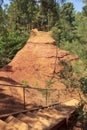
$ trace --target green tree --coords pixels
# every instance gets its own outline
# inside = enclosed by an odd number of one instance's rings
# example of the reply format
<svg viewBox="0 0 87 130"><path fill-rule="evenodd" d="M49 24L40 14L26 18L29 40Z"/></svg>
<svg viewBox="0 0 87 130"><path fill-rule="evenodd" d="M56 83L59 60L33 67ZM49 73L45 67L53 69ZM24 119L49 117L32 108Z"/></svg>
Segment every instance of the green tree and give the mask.
<svg viewBox="0 0 87 130"><path fill-rule="evenodd" d="M7 15L5 11L6 10L2 10L4 9L0 6L0 35L4 35L3 34L5 35L6 34L7 22L6 21Z"/></svg>
<svg viewBox="0 0 87 130"><path fill-rule="evenodd" d="M87 3L83 8L83 12L82 10L83 14L83 15L87 16Z"/></svg>
<svg viewBox="0 0 87 130"><path fill-rule="evenodd" d="M66 3L60 8L60 12L59 19L55 25L55 27L54 25L52 29L54 33L54 36L56 33L56 37L59 43L67 41L71 42L77 37L76 33L76 29L75 14L73 4L69 2L70 3Z"/></svg>
<svg viewBox="0 0 87 130"><path fill-rule="evenodd" d="M40 11L43 18L42 21L43 19L42 23L43 21L43 27L45 22L46 20L47 29L50 30L51 28L56 22L59 18L59 3L58 5L57 1L53 0L42 0L41 3Z"/></svg>

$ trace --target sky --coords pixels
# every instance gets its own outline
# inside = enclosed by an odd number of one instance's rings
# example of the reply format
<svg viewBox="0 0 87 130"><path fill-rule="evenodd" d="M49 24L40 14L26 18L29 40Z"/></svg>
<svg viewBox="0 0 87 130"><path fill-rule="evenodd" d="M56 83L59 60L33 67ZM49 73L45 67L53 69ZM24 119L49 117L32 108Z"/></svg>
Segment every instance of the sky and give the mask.
<svg viewBox="0 0 87 130"><path fill-rule="evenodd" d="M84 5L86 5L81 1L83 0L65 0L68 2L72 2L74 5L74 9L75 7L76 12L81 12Z"/></svg>
<svg viewBox="0 0 87 130"><path fill-rule="evenodd" d="M82 10L82 8L85 4L81 1L83 0L66 0L66 2L73 2L75 10L77 11L75 12L81 12ZM9 4L9 0L4 0L5 4Z"/></svg>

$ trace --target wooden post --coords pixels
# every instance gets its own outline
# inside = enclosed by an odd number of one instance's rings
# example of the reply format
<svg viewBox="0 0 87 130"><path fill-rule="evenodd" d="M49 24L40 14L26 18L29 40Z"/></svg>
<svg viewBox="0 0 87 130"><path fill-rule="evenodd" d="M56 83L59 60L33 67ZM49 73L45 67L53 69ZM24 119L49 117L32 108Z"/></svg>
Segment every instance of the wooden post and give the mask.
<svg viewBox="0 0 87 130"><path fill-rule="evenodd" d="M58 95L57 93L58 101L58 105L60 102L60 97L59 93L60 94L58 89Z"/></svg>
<svg viewBox="0 0 87 130"><path fill-rule="evenodd" d="M48 89L46 87L46 107L48 103L47 99L48 101Z"/></svg>
<svg viewBox="0 0 87 130"><path fill-rule="evenodd" d="M25 87L23 87L23 95L24 107L24 111L26 108L25 97Z"/></svg>

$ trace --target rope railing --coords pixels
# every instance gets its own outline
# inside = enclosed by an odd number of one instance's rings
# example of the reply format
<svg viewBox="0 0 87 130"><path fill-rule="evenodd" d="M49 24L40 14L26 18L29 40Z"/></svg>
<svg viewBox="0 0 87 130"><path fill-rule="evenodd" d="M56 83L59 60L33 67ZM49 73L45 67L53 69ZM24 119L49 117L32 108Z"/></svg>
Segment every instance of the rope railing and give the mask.
<svg viewBox="0 0 87 130"><path fill-rule="evenodd" d="M45 90L47 89L52 90L57 90L57 89L45 88L32 87L28 85L24 87L26 88L39 90ZM12 84L13 85L9 84L0 84L0 86L9 86L16 87L23 88L22 84L18 85Z"/></svg>
<svg viewBox="0 0 87 130"><path fill-rule="evenodd" d="M37 104L37 106L46 106L57 103L60 104L62 104L60 103L66 100L69 100L69 98L72 98L73 94L77 94L77 93L74 89L64 88L66 89L57 90L59 89L45 88L32 87L27 85L28 86L23 87L22 84L14 85L16 84L0 84L0 86L3 86L2 89L6 87L6 90L8 86L11 93L12 97L11 95L10 98L14 97L13 100L15 100L18 95L18 100L19 99L21 99L21 97L19 95L20 95L17 88L19 88L21 92L23 100L22 99L23 103L22 105L23 109L27 109L29 107L26 107L30 105L28 105L29 103L27 102L32 102L32 104L38 103ZM15 105L16 105L16 103L12 104ZM3 97L2 101L4 99Z"/></svg>

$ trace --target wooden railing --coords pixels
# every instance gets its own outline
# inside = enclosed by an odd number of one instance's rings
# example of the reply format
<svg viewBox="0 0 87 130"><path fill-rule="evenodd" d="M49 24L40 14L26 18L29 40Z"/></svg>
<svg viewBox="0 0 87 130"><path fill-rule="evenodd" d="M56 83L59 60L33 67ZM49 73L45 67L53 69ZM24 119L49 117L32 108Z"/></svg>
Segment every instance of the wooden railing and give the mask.
<svg viewBox="0 0 87 130"><path fill-rule="evenodd" d="M22 108L23 109L27 109L29 107L28 102L29 101L31 100L33 106L34 106L36 102L36 106L46 106L57 103L60 104L65 101L72 99L73 95L78 94L78 90L72 89L74 88L70 89L72 88L69 89L69 88L58 90L59 89L45 88L44 89L42 88L33 87L26 85L28 86L22 86L22 84L14 85L16 84L12 85L14 84L11 85L7 84L0 84L1 87L0 88L4 89L4 90L6 89L7 91L7 87L10 91L11 92L11 96L8 94L9 95L4 95L4 93L2 90L3 96L3 98L2 96L0 101L2 100L4 102L3 100L5 100L4 96L9 96L9 102L11 101L11 103L12 103L12 97L14 101L16 96L19 99L21 99L19 92L16 90L19 88L21 92L22 96L22 104L20 100L18 103L21 104ZM16 104L14 105L17 105L16 102L12 105ZM10 97L11 99L11 100L10 100Z"/></svg>

